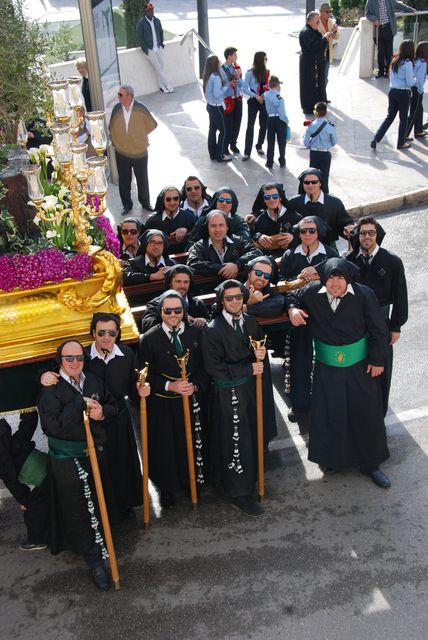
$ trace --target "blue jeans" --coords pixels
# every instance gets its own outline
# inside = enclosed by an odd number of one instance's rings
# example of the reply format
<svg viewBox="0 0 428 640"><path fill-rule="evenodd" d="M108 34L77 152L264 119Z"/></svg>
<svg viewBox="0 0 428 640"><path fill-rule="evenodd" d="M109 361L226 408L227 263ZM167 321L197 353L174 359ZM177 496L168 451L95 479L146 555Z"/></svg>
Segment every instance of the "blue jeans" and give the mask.
<svg viewBox="0 0 428 640"><path fill-rule="evenodd" d="M207 109L209 116L208 148L210 158L213 160L220 160L225 152L226 125L224 115L224 110L222 106L216 106L207 104ZM217 140L217 131L219 132Z"/></svg>

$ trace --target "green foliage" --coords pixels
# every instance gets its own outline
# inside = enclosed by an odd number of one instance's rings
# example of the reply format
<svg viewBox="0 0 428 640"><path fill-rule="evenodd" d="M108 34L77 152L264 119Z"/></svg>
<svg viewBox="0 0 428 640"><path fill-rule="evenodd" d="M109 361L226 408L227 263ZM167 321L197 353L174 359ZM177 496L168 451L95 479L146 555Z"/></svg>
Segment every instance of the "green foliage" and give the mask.
<svg viewBox="0 0 428 640"><path fill-rule="evenodd" d="M338 23L343 26L352 26L363 16L364 12L365 0L331 0L330 4L334 14L338 20Z"/></svg>
<svg viewBox="0 0 428 640"><path fill-rule="evenodd" d="M46 104L49 98L46 84L48 75L46 63L46 56L48 49L48 39L43 27L25 17L22 0L1 0L0 43L0 142L13 143L16 139L16 130L17 122L21 119L30 119L37 113L45 110Z"/></svg>
<svg viewBox="0 0 428 640"><path fill-rule="evenodd" d="M52 64L62 62L68 60L68 54L73 48L73 42L72 29L70 26L62 25L59 30L51 34L48 34L46 24L45 28L48 39L47 62L48 64Z"/></svg>
<svg viewBox="0 0 428 640"><path fill-rule="evenodd" d="M147 0L123 0L123 5L125 12L125 21L126 43L127 48L137 47L138 45L136 37L136 25L139 19L143 16L145 7L147 3Z"/></svg>
<svg viewBox="0 0 428 640"><path fill-rule="evenodd" d="M116 47L126 46L125 18L124 10L117 8L113 8L113 17L115 33L116 43Z"/></svg>

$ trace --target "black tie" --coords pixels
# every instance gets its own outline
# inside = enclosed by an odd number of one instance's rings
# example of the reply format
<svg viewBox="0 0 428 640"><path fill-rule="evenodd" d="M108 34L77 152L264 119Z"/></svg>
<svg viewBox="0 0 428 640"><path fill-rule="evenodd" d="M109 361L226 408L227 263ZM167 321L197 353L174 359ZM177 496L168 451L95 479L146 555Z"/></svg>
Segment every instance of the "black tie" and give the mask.
<svg viewBox="0 0 428 640"><path fill-rule="evenodd" d="M233 326L236 333L241 339L244 339L244 334L241 327L240 321L237 319L233 318Z"/></svg>
<svg viewBox="0 0 428 640"><path fill-rule="evenodd" d="M177 355L180 357L182 356L184 351L181 342L179 338L179 331L175 329L172 329L170 333L171 333L173 347Z"/></svg>

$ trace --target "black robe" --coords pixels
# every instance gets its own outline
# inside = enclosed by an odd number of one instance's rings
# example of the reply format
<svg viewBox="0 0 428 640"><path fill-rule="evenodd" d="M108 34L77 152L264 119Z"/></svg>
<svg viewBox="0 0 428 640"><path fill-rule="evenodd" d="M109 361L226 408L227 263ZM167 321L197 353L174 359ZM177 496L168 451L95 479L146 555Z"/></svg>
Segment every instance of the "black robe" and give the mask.
<svg viewBox="0 0 428 640"><path fill-rule="evenodd" d="M252 242L243 240L237 236L232 235L229 239L233 242L225 242L225 250L226 248L222 263L219 257L213 246L209 244L207 239L197 241L194 245L186 264L193 269L195 274L212 275L217 275L219 271L225 263L232 262L238 266L238 271L242 271L245 267L252 259L263 255L259 249L255 248Z"/></svg>
<svg viewBox="0 0 428 640"><path fill-rule="evenodd" d="M125 399L126 395L133 404L137 404L139 396L136 390L136 377L137 361L133 351L127 345L117 344L124 356L116 356L106 364L99 358L90 359L90 348L85 349L88 357L84 371L93 373L103 380L106 387L113 397L117 410L117 416L106 422L106 447L108 455L111 479L118 510L122 514L134 507L142 504L142 482L141 469L133 425Z"/></svg>
<svg viewBox="0 0 428 640"><path fill-rule="evenodd" d="M347 255L346 259L357 265L360 270L356 280L371 288L374 292L383 310L388 332L400 332L402 327L408 320L408 300L406 278L402 260L397 256L381 247L373 258L370 264L365 264L362 255L358 256L359 246ZM388 356L385 363L385 370L381 378L384 409L384 416L387 412L392 375L393 357L393 346L389 345Z"/></svg>
<svg viewBox="0 0 428 640"><path fill-rule="evenodd" d="M245 221L237 212L229 214L228 218L229 226L229 234L238 236L245 241L250 241L250 230L248 225ZM191 233L188 244L190 246L199 240L203 239L206 221L206 216L208 212L203 212L195 224Z"/></svg>
<svg viewBox="0 0 428 640"><path fill-rule="evenodd" d="M123 271L123 280L124 286L129 286L137 284L144 284L150 282L150 275L158 272L161 265L155 267L150 264L145 264L145 254L141 255L138 255L134 258L130 258L127 263L125 263ZM177 263L164 254L163 259L164 257L165 266L172 266Z"/></svg>
<svg viewBox="0 0 428 640"><path fill-rule="evenodd" d="M170 234L180 228L184 227L190 232L192 231L197 219L195 214L189 210L184 210L180 209L176 216L173 218L166 217L162 220L163 212L159 213L157 212L149 216L144 227L144 231L151 229L156 229L161 231L169 238ZM182 242L178 243L171 239L169 239L168 248L168 254L175 253L184 252L188 243L188 236Z"/></svg>
<svg viewBox="0 0 428 640"><path fill-rule="evenodd" d="M307 216L318 216L326 222L328 229L324 244L332 245L340 236L344 237L343 232L344 227L355 222L348 214L342 202L339 198L324 193L324 204L319 202L313 202L309 201L305 203L305 198L306 194L298 195L290 199L288 203L291 208L301 214L304 219Z"/></svg>
<svg viewBox="0 0 428 640"><path fill-rule="evenodd" d="M299 67L300 91L300 100L302 109L305 114L312 114L315 103L326 100L325 73L324 74L325 62L325 50L328 45L327 41L318 31L307 24L301 31L299 37L299 41L301 48Z"/></svg>
<svg viewBox="0 0 428 640"><path fill-rule="evenodd" d="M353 283L354 295L347 293L333 313L325 293L319 293L320 283L311 283L301 290L288 295L288 303L303 307L309 314L308 327L312 336L327 344L340 346L350 344L368 335L368 356L356 364L346 367L338 367L327 365L316 360L315 364L311 403L310 432L308 459L321 465L337 469L358 465L370 467L376 467L389 456L384 423L380 381L379 377L372 378L366 371L368 365L384 366L387 347L387 332L379 305L372 291L363 285Z"/></svg>
<svg viewBox="0 0 428 640"><path fill-rule="evenodd" d="M173 381L181 378L181 370L175 357L175 352L170 340L160 324L151 329L141 337L139 348L139 363L141 368L148 362L148 381L151 386L151 394L147 400L149 461L149 477L161 491L177 496L182 490L189 491L189 479L182 396L173 392L165 390L166 381ZM195 446L194 456L197 478L199 468L205 477L204 469L206 465L205 430L203 410L201 406L201 393L208 387L208 377L203 369L200 341L201 330L194 326L186 325L184 331L179 337L184 350L189 350L189 357L186 367L189 381L198 386L199 390L189 398L189 404L193 430L194 444L196 444L195 419L195 402L199 403L201 410L199 416L201 424L202 454L203 467L197 465L198 451Z"/></svg>
<svg viewBox="0 0 428 640"><path fill-rule="evenodd" d="M154 326L161 323L161 320L159 312L160 308L160 295L147 303L145 313L142 322L141 329L143 333L146 332ZM207 305L201 300L199 298L188 295L187 300L188 305L186 310L187 314L193 318L204 318L208 320L210 314Z"/></svg>
<svg viewBox="0 0 428 640"><path fill-rule="evenodd" d="M266 210L261 212L255 220L252 235L253 240L257 241L261 235L271 236L281 233L289 233L293 235L293 226L298 223L302 216L291 209L287 208L285 212L275 220L270 217ZM276 258L281 256L284 250L280 248L273 250L260 248L266 255L270 255ZM296 246L298 243L298 238L294 237L289 246L290 247Z"/></svg>
<svg viewBox="0 0 428 640"><path fill-rule="evenodd" d="M99 462L105 496L108 506L113 503L107 463L104 450L106 439L106 423L118 414L112 396L106 391L103 381L88 371L83 389L83 395L61 377L56 385L48 387L41 386L38 408L42 428L46 435L68 442L86 442L86 436L83 422L84 398L95 396L103 407L104 421L89 420ZM88 496L85 496L84 485L79 475L78 465L88 474L88 481L91 486L92 502L97 505L96 493L93 485L90 461L86 454L78 458L69 457L57 458L49 451L49 458L51 473L51 552L55 555L66 548L85 555L92 554L95 546L95 536L88 507ZM98 517L100 531L101 523Z"/></svg>
<svg viewBox="0 0 428 640"><path fill-rule="evenodd" d="M243 314L245 324L244 339L236 333L221 313L211 321L202 334L202 344L205 369L213 379L210 395L210 418L214 481L223 485L227 494L233 497L251 495L254 490L257 472L256 378L252 373L252 364L255 360L254 354L249 342L249 336L260 341L265 335L253 317ZM264 442L265 448L277 433L270 367L268 357L266 357L263 375L263 402ZM239 473L229 466L234 459L234 408L236 408L239 419L238 429L239 437L237 444L243 472ZM219 386L218 381L225 381L229 386ZM237 404L231 405L235 393ZM236 381L235 386L231 386L231 381Z"/></svg>

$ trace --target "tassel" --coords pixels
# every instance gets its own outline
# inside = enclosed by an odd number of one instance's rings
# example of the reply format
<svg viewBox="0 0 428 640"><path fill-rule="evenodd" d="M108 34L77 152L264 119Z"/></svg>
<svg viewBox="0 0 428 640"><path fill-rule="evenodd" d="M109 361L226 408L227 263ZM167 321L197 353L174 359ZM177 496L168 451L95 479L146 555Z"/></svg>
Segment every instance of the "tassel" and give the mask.
<svg viewBox="0 0 428 640"><path fill-rule="evenodd" d="M243 470L240 459L239 444L239 425L240 421L238 411L239 402L234 388L232 386L231 393L231 401L233 413L232 417L233 429L233 433L232 437L233 443L233 456L232 461L228 464L228 468L234 471L239 474L243 473Z"/></svg>
<svg viewBox="0 0 428 640"><path fill-rule="evenodd" d="M101 549L101 555L103 560L108 559L109 556L103 539L99 530L99 522L95 515L95 508L92 497L90 486L87 480L88 478L88 473L82 467L78 459L73 459L77 469L79 479L81 479L83 483L84 495L87 501L88 511L91 515L91 526L94 530L95 536L95 543L99 545Z"/></svg>

